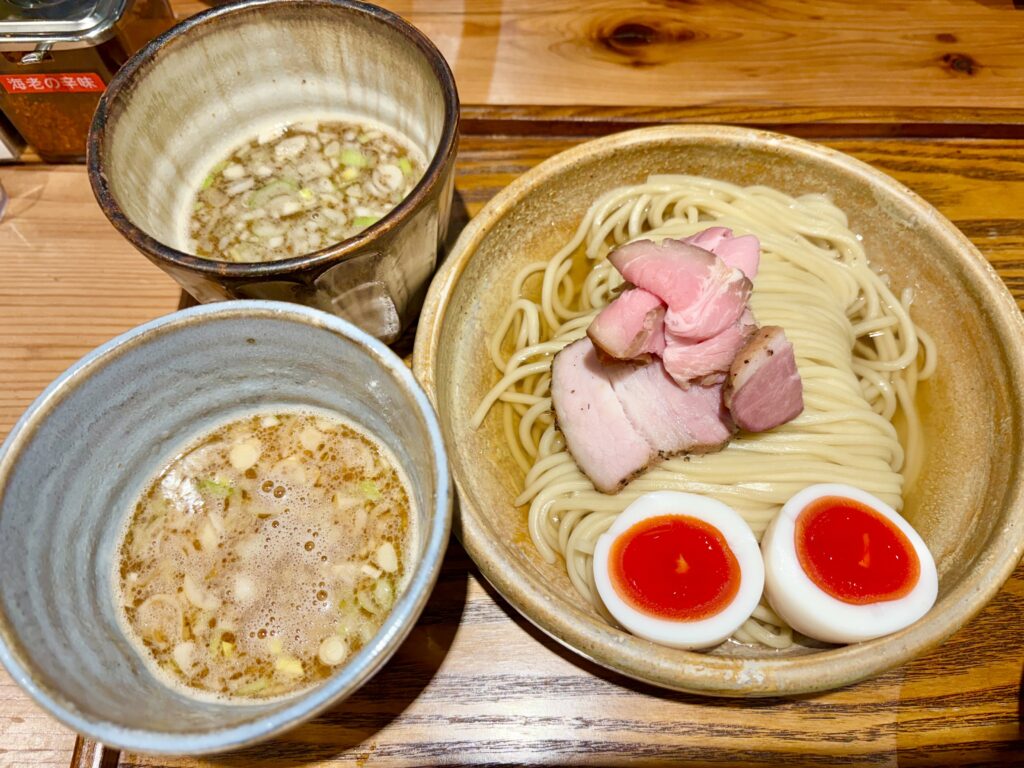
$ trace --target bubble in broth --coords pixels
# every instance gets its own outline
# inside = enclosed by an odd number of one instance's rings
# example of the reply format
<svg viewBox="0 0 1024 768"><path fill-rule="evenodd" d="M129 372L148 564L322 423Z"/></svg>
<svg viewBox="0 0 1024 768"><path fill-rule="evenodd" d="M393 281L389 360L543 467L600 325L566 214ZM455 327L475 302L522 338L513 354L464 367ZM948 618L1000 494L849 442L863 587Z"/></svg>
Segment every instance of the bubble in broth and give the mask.
<svg viewBox="0 0 1024 768"><path fill-rule="evenodd" d="M375 635L407 581L416 532L408 486L392 454L362 428L325 412L275 411L238 418L203 436L170 462L146 488L126 523L115 559L116 599L126 633L164 680L195 695L232 699L262 699L294 693L324 680Z"/></svg>

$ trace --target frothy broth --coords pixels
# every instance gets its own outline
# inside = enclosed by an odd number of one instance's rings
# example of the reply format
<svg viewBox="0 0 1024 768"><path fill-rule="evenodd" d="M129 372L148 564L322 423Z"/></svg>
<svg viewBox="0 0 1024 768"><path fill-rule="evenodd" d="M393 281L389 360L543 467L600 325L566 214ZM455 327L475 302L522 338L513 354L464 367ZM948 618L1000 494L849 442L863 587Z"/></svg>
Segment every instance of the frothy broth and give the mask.
<svg viewBox="0 0 1024 768"><path fill-rule="evenodd" d="M277 410L239 418L201 437L167 465L145 489L125 527L115 560L116 599L127 634L164 680L193 694L239 699L268 698L292 693L322 681L374 636L408 579L417 534L408 485L390 451L361 428L330 413Z"/></svg>

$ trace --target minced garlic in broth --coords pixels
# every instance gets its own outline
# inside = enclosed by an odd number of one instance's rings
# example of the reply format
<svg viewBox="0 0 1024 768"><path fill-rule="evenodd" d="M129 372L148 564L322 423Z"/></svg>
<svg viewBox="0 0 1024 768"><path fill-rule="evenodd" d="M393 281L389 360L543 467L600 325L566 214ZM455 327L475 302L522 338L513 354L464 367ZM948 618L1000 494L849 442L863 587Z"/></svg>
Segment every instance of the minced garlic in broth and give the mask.
<svg viewBox="0 0 1024 768"><path fill-rule="evenodd" d="M425 164L421 153L406 138L390 128L348 121L332 122L304 121L267 131L237 148L228 159L211 168L194 200L188 228L188 249L200 257L233 262L262 262L296 257L347 239L379 220L407 196L423 175Z"/></svg>
<svg viewBox="0 0 1024 768"><path fill-rule="evenodd" d="M390 452L356 425L319 412L273 412L237 419L206 435L173 460L144 491L125 529L116 560L117 599L127 633L170 682L188 691L233 698L268 698L298 691L326 678L375 635L407 580L406 566L415 535L409 492Z"/></svg>

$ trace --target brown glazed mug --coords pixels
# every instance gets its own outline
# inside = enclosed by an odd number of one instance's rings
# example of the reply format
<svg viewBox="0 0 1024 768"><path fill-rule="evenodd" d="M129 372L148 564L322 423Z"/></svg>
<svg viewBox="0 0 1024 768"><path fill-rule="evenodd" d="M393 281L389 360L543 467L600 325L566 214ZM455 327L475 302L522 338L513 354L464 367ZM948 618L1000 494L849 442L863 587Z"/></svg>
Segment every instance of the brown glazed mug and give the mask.
<svg viewBox="0 0 1024 768"><path fill-rule="evenodd" d="M391 12L352 0L244 0L207 10L180 23L136 54L116 75L99 102L88 140L88 171L94 194L107 217L132 245L176 279L187 292L202 303L238 298L285 300L312 306L346 318L386 342L392 342L417 316L446 233L452 201L459 112L458 96L452 73L440 52L422 33ZM384 217L355 236L303 256L262 263L232 263L200 258L184 251L192 197L211 167L267 124L342 116L374 120L402 132L428 159L425 175L407 197Z"/></svg>

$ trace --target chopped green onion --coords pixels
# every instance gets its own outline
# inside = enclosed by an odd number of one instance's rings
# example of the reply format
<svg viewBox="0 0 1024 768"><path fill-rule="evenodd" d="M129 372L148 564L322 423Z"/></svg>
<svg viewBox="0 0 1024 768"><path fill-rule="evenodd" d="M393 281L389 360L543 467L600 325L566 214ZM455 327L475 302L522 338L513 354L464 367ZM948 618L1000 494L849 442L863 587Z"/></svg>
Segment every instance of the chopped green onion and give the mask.
<svg viewBox="0 0 1024 768"><path fill-rule="evenodd" d="M370 501L376 501L380 499L381 495L376 483L370 480L364 480L359 484L359 488Z"/></svg>
<svg viewBox="0 0 1024 768"><path fill-rule="evenodd" d="M244 696L254 694L264 690L269 685L270 681L267 677L263 677L241 686L234 691L235 694Z"/></svg>
<svg viewBox="0 0 1024 768"><path fill-rule="evenodd" d="M295 183L285 179L278 179L269 183L252 194L245 203L252 208L257 208L268 202L274 197L294 191L298 187Z"/></svg>
<svg viewBox="0 0 1024 768"><path fill-rule="evenodd" d="M359 216L354 219L354 225L358 227L363 228L370 226L380 220L380 217L374 216Z"/></svg>
<svg viewBox="0 0 1024 768"><path fill-rule="evenodd" d="M218 478L206 478L199 481L198 484L200 490L216 498L225 498L229 496L234 492L235 488L229 481Z"/></svg>
<svg viewBox="0 0 1024 768"><path fill-rule="evenodd" d="M368 588L359 590L356 594L358 603L362 609L371 615L376 615L381 611L377 603L373 598Z"/></svg>
<svg viewBox="0 0 1024 768"><path fill-rule="evenodd" d="M299 190L299 195L305 200L311 200L314 198L314 194L313 190L307 187Z"/></svg>
<svg viewBox="0 0 1024 768"><path fill-rule="evenodd" d="M398 167L402 170L403 174L407 176L412 174L412 165L408 158L402 156L397 162Z"/></svg>
<svg viewBox="0 0 1024 768"><path fill-rule="evenodd" d="M374 598L376 602L382 609L387 610L390 608L393 602L393 591L391 585L387 580L381 579L376 584L374 590Z"/></svg>
<svg viewBox="0 0 1024 768"><path fill-rule="evenodd" d="M343 165L354 167L366 167L368 163L367 157L357 150L350 149L346 149L342 151L340 158Z"/></svg>
<svg viewBox="0 0 1024 768"><path fill-rule="evenodd" d="M215 655L221 643L221 638L223 634L222 630L217 630L212 633L208 646L208 650L211 655Z"/></svg>
<svg viewBox="0 0 1024 768"><path fill-rule="evenodd" d="M200 189L204 190L208 189L212 184L214 180L213 174L207 175L202 184Z"/></svg>
<svg viewBox="0 0 1024 768"><path fill-rule="evenodd" d="M303 666L300 660L291 656L280 656L275 661L275 668L285 674L290 676L299 677L304 674Z"/></svg>
<svg viewBox="0 0 1024 768"><path fill-rule="evenodd" d="M360 174L360 169L353 167L346 167L344 171L340 174L343 181L351 181L357 178Z"/></svg>

